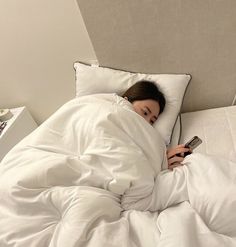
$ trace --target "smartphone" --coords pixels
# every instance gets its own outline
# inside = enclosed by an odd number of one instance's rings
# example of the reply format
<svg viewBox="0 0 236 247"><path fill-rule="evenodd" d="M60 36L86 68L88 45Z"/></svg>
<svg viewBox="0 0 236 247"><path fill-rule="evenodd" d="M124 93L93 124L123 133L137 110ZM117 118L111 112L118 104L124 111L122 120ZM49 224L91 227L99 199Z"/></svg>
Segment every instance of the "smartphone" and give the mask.
<svg viewBox="0 0 236 247"><path fill-rule="evenodd" d="M193 138L188 141L185 145L186 148L190 148L191 150L192 151L202 143L202 141L198 136L194 136ZM185 152L184 155L185 158L186 156L192 153L190 152Z"/></svg>

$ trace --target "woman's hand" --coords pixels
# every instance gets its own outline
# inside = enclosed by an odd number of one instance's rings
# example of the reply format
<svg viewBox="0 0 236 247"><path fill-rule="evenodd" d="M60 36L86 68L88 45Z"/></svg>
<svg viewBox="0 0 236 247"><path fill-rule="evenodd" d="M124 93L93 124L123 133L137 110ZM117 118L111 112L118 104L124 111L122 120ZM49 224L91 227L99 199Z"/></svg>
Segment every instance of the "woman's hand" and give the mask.
<svg viewBox="0 0 236 247"><path fill-rule="evenodd" d="M186 152L190 152L192 151L188 148L186 148L184 144L182 144L173 148L167 149L168 168L169 169L173 170L173 168L180 166L182 166L181 162L184 160L184 153Z"/></svg>

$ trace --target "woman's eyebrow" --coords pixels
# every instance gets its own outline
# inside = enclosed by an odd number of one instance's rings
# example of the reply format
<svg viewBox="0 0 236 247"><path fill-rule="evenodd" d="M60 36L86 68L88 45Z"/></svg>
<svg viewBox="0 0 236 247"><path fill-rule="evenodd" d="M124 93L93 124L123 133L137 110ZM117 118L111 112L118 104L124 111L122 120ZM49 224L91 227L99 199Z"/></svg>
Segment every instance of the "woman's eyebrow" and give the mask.
<svg viewBox="0 0 236 247"><path fill-rule="evenodd" d="M149 111L147 112L151 113L151 111L149 107L145 106L145 108Z"/></svg>
<svg viewBox="0 0 236 247"><path fill-rule="evenodd" d="M149 107L147 105L146 107L150 114L151 113L152 113ZM157 120L158 117L154 115L153 117Z"/></svg>

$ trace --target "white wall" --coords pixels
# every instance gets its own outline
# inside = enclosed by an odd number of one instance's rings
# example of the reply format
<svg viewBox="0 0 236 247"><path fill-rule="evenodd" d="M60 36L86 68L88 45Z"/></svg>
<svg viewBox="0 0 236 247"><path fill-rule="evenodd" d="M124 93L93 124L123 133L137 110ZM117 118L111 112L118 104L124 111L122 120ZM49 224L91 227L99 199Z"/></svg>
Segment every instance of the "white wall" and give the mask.
<svg viewBox="0 0 236 247"><path fill-rule="evenodd" d="M236 41L236 0L219 1L207 0L202 1L190 0L137 1L85 0L77 0L100 65L132 71L147 73L189 73L193 76L186 94L182 110L186 112L226 106L231 104L236 92L236 51L235 47Z"/></svg>
<svg viewBox="0 0 236 247"><path fill-rule="evenodd" d="M0 0L0 108L8 108L26 105L28 109L37 122L40 123L50 116L58 108L67 101L71 99L75 96L75 75L73 67L73 63L78 60L87 62L97 59L82 19L79 9L75 0Z"/></svg>

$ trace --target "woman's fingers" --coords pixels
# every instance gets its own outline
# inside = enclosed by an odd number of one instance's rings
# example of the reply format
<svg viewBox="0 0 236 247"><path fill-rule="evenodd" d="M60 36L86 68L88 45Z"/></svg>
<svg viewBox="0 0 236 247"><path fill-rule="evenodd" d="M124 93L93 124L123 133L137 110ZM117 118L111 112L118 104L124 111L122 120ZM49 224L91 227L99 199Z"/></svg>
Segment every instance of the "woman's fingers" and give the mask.
<svg viewBox="0 0 236 247"><path fill-rule="evenodd" d="M167 150L167 157L168 159L176 155L177 154L185 153L186 152L190 151L190 149L185 147L184 144L180 144L182 145L179 145L174 148L172 148Z"/></svg>
<svg viewBox="0 0 236 247"><path fill-rule="evenodd" d="M186 152L190 152L192 151L188 148L186 148L184 144L182 144L172 148L168 149L167 151L168 165L168 169L173 170L175 167L182 166L181 162L184 160L184 153Z"/></svg>
<svg viewBox="0 0 236 247"><path fill-rule="evenodd" d="M182 157L178 156L174 156L168 159L168 165L171 165L175 163L180 163L185 159Z"/></svg>

